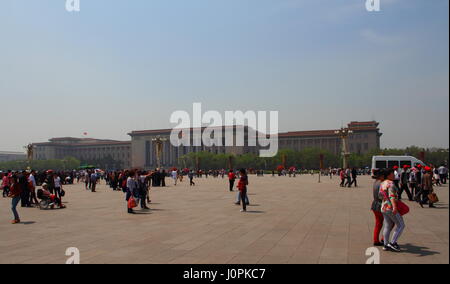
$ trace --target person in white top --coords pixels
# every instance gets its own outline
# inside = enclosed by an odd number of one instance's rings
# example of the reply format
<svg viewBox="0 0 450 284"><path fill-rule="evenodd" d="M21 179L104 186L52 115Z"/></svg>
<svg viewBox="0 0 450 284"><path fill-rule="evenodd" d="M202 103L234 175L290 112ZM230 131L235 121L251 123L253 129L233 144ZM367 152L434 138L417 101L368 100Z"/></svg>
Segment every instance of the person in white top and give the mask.
<svg viewBox="0 0 450 284"><path fill-rule="evenodd" d="M39 205L39 203L37 199L36 192L36 188L35 171L31 171L31 172L28 178L28 182L31 183L32 186L30 190L30 204L33 203L37 206Z"/></svg>
<svg viewBox="0 0 450 284"><path fill-rule="evenodd" d="M178 174L177 170L174 169L171 174L174 181L174 184L176 187L178 179Z"/></svg>
<svg viewBox="0 0 450 284"><path fill-rule="evenodd" d="M62 186L61 179L57 174L54 174L54 188L56 197L57 197L61 200L62 200L62 196L61 194L62 190Z"/></svg>

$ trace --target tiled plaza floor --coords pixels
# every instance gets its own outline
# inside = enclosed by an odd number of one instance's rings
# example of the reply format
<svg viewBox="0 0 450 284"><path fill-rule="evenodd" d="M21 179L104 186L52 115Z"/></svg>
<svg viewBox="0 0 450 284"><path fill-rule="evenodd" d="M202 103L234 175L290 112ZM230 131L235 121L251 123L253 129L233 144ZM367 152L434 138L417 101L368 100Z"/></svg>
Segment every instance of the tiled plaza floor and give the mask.
<svg viewBox="0 0 450 284"><path fill-rule="evenodd" d="M77 247L81 254L81 263L185 263L228 264L307 263L366 263L365 250L372 245L373 215L370 210L372 181L367 177L360 177L360 188L345 189L339 188L337 179L322 178L322 184L317 182L318 177L306 175L294 178L282 177L250 177L249 195L251 204L248 213L240 213L240 208L234 204L235 194L227 191L227 180L210 178L196 179L197 187L190 188L186 181L174 187L168 178L169 188L152 190L151 197L154 203L150 205L152 210L135 215L127 215L123 192L113 192L103 184L99 186L97 194L86 191L81 184L66 187L67 195L65 200L68 209L43 211L35 208L18 208L23 224L11 225L10 199L0 199L0 263L66 263L65 250L69 247ZM409 203L412 212L405 217L407 227L400 241L404 251L398 254L381 252L381 263L449 263L449 235L448 186L436 189L441 200L437 209L421 208L416 203Z"/></svg>

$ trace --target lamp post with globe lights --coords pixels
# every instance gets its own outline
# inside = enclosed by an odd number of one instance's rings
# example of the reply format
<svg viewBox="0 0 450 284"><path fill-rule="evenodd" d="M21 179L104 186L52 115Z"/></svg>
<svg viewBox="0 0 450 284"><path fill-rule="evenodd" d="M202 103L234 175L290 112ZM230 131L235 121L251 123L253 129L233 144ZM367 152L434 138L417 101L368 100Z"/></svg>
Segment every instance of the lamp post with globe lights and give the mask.
<svg viewBox="0 0 450 284"><path fill-rule="evenodd" d="M353 131L348 128L341 128L340 130L336 130L335 133L337 135L340 137L342 146L343 166L344 169L348 168L348 159L350 155L350 153L348 150L348 138L352 133L353 135Z"/></svg>

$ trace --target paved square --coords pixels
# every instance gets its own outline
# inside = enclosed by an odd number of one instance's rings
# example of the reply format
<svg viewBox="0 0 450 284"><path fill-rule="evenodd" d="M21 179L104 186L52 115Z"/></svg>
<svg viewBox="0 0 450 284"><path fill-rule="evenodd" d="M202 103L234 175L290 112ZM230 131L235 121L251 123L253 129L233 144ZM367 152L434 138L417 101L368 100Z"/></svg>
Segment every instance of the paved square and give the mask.
<svg viewBox="0 0 450 284"><path fill-rule="evenodd" d="M240 213L240 208L233 204L236 193L227 192L227 179L196 179L197 187L190 188L186 181L174 187L168 178L169 187L156 189L151 192L152 210L135 215L127 215L123 192L113 192L103 184L99 186L97 194L86 191L82 185L66 186L67 195L65 200L68 209L43 211L35 208L18 208L23 224L11 225L10 199L0 199L0 263L66 263L65 250L69 247L77 247L81 253L81 263L188 263L219 264L316 263L366 263L365 250L372 245L373 215L370 209L372 180L367 177L360 177L360 188L343 189L338 186L338 179L322 178L322 184L317 182L318 176L305 175L294 178L282 177L250 177L249 196L252 205L247 213ZM435 189L441 200L437 209L421 208L415 203L408 203L412 210L405 218L407 227L400 241L404 251L398 254L381 252L381 263L449 263L449 237L448 186Z"/></svg>

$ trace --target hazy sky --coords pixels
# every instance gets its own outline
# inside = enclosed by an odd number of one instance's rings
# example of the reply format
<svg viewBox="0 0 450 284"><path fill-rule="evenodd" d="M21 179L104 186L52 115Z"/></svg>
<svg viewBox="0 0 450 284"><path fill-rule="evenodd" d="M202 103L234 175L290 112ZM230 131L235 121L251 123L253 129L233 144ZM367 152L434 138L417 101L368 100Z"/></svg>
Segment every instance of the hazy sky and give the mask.
<svg viewBox="0 0 450 284"><path fill-rule="evenodd" d="M67 13L64 0L1 0L0 5L0 114L3 126L0 136L0 150L22 150L22 146L30 142L41 142L53 137L69 136L80 137L86 130L90 137L126 140L128 131L170 127L169 118L174 110L191 110L193 102L202 102L204 110L278 110L280 114L280 130L334 129L352 120L378 120L383 134L382 147L401 147L409 145L449 147L449 0L381 0L382 12L370 13L365 10L365 0L81 0L81 13Z"/></svg>

